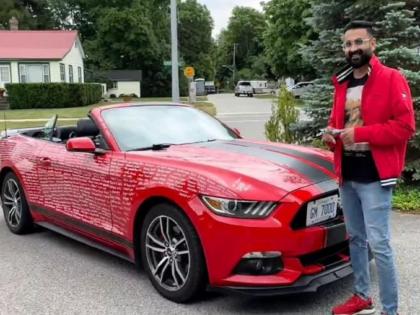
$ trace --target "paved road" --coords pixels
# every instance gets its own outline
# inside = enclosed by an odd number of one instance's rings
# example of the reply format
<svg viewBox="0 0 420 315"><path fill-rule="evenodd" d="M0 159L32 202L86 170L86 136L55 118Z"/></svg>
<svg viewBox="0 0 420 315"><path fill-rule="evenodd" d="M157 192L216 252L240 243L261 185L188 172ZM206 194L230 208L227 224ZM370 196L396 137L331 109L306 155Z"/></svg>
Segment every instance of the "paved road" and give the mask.
<svg viewBox="0 0 420 315"><path fill-rule="evenodd" d="M42 230L26 236L15 236L8 231L2 215L0 216L0 314L127 314L284 314L328 314L330 306L338 302L351 293L351 278L323 287L318 293L291 297L249 298L211 293L205 295L203 299L193 304L179 305L163 299L156 293L143 272L137 272L134 266L124 261L51 232ZM420 253L420 216L393 214L393 244L396 248L401 287L401 314L420 315ZM378 299L377 285L373 287L374 298Z"/></svg>
<svg viewBox="0 0 420 315"><path fill-rule="evenodd" d="M194 304L180 305L168 301L160 297L153 289L144 272L137 272L134 266L124 261L51 232L42 230L26 236L17 236L8 232L2 213L0 219L0 315L41 314L184 314L304 314L316 315L328 314L331 306L339 302L351 293L351 278L323 287L318 293L291 297L249 298L210 293ZM420 216L398 214L394 213L392 220L393 224L393 244L396 249L397 262L400 273L401 290L400 294L401 304L400 315L420 315ZM210 97L218 108L218 114L237 119L231 126L240 128L243 134L247 136L260 137L262 128L257 126L262 117L237 113L269 112L270 101L242 98L236 104L234 96L218 96ZM377 284L373 286L374 299L378 300ZM376 279L374 265L372 267L374 282ZM223 103L224 98L229 102Z"/></svg>
<svg viewBox="0 0 420 315"><path fill-rule="evenodd" d="M246 97L247 96L236 97L232 94L218 94L208 96L209 101L216 105L217 113L217 117L231 127L239 129L243 137L252 139L265 140L264 130L264 125L271 115L271 106L272 102L271 99L262 99Z"/></svg>

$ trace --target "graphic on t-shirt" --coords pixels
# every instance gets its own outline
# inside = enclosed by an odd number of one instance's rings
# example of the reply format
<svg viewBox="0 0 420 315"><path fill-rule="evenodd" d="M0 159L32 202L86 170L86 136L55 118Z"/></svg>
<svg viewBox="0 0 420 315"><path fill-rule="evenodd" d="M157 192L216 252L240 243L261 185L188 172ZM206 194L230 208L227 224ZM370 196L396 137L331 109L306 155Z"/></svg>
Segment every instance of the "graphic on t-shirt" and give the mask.
<svg viewBox="0 0 420 315"><path fill-rule="evenodd" d="M361 98L364 85L357 85L359 86L349 87L347 90L346 102L345 107L345 127L348 128L354 127L363 126L363 120L361 114ZM352 145L346 145L345 148L346 151L366 151L370 150L368 143L356 143Z"/></svg>

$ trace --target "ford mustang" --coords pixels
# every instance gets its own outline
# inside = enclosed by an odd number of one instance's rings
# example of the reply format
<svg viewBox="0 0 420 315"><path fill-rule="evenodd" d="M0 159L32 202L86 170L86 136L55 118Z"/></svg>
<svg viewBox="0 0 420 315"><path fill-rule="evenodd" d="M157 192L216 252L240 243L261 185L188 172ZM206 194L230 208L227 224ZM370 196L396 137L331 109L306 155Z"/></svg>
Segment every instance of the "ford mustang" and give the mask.
<svg viewBox="0 0 420 315"><path fill-rule="evenodd" d="M187 302L205 288L255 295L269 295L316 291L320 286L340 279L352 273L349 258L348 243L330 152L301 146L242 139L237 130L231 129L218 120L188 105L174 104L119 104L95 108L73 126L57 126L57 115L51 118L44 127L14 130L3 133L0 143L0 177L1 199L5 221L11 232L18 234L28 233L37 225L67 236L142 266L156 289L164 297L177 302Z"/></svg>

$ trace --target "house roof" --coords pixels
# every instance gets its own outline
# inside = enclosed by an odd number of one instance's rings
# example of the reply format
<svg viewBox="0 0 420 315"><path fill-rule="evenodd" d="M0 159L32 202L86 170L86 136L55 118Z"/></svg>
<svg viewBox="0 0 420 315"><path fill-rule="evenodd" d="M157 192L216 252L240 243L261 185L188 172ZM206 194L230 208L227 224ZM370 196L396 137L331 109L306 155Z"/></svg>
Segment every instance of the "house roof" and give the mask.
<svg viewBox="0 0 420 315"><path fill-rule="evenodd" d="M108 80L113 81L141 81L142 79L142 71L140 70L111 70L106 73L106 76Z"/></svg>
<svg viewBox="0 0 420 315"><path fill-rule="evenodd" d="M75 42L78 41L78 36L77 31L51 30L45 31L26 31L22 30L14 31L2 30L0 33L0 59L13 60L35 60L39 59L44 60L62 60L72 48Z"/></svg>

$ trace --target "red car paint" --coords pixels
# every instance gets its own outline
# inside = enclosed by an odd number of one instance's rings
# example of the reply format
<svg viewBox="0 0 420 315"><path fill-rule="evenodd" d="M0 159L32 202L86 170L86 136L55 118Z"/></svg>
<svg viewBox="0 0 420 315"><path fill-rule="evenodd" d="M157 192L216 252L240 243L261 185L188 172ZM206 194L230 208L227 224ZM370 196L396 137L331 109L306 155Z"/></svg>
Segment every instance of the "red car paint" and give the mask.
<svg viewBox="0 0 420 315"><path fill-rule="evenodd" d="M68 151L63 143L56 143L19 134L0 140L0 160L2 174L9 169L17 175L23 187L35 222L47 222L84 236L118 252L132 261L136 260L135 247L137 235L136 217L147 209L141 208L152 198L158 197L169 200L185 212L196 230L202 245L208 272L210 286L235 288L252 287L290 287L305 275L315 275L328 269L327 260L335 255L334 266L349 266L347 251L328 252L328 249L347 241L342 232L343 224L341 217L309 227L293 228L293 223L304 203L337 191L336 179L332 171L332 157L330 153L322 150L276 143L252 141L240 139L212 144L172 146L162 151L122 152L102 116L103 111L130 105L122 104L113 107L94 108L90 114L109 146L109 150L100 154ZM219 216L208 209L200 199L200 195L247 200L274 201L280 203L270 216L264 219L245 219ZM283 270L273 275L240 275L232 273L242 256L250 252L262 252L276 251L282 253ZM286 161L292 161L299 167L292 166ZM280 162L275 161L278 155Z"/></svg>

